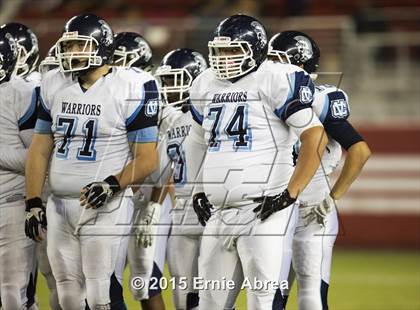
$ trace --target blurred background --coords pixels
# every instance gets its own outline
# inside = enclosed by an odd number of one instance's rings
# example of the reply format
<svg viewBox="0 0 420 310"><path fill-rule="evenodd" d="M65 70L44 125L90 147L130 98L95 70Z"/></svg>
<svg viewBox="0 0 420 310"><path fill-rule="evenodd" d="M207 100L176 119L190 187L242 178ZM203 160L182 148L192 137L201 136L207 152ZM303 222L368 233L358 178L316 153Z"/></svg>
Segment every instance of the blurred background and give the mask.
<svg viewBox="0 0 420 310"><path fill-rule="evenodd" d="M207 43L219 21L235 13L245 13L258 18L264 23L270 36L283 30L299 30L309 33L318 43L321 50L320 75L318 82L338 85L349 94L351 109L351 122L360 130L374 152L361 176L339 206L341 228L337 243L330 289L332 309L420 309L420 56L420 2L415 0L261 0L257 1L249 0L86 0L82 1L46 0L0 0L0 24L10 21L22 22L33 29L39 39L42 57L59 37L66 20L83 12L92 12L106 19L116 31L137 31L151 43L154 54L154 61L157 65L164 54L173 48L186 47L195 48L207 56ZM169 304L170 292L165 292ZM292 299L291 309L297 309ZM244 304L241 298L238 309Z"/></svg>

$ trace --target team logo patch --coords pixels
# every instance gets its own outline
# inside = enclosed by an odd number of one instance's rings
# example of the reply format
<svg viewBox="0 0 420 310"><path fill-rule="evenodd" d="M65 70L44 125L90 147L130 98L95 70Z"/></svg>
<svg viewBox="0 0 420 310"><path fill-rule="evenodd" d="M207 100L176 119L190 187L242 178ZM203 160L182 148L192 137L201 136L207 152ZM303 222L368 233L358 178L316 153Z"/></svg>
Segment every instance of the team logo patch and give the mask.
<svg viewBox="0 0 420 310"><path fill-rule="evenodd" d="M151 99L153 100L149 100L146 104L146 111L145 109L146 116L151 117L157 114L158 110L158 100L156 99Z"/></svg>
<svg viewBox="0 0 420 310"><path fill-rule="evenodd" d="M331 101L331 113L334 118L344 118L348 117L349 114L347 102L343 99L337 99L339 100L335 100Z"/></svg>
<svg viewBox="0 0 420 310"><path fill-rule="evenodd" d="M299 92L300 101L304 104L306 104L312 102L313 98L313 94L308 86L301 86Z"/></svg>

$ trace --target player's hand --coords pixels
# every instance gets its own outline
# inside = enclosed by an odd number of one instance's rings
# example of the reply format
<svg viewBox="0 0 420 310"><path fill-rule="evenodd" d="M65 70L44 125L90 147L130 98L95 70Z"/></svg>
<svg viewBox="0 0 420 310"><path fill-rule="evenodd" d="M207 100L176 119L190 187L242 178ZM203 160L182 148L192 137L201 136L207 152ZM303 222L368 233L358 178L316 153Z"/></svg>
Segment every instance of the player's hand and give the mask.
<svg viewBox="0 0 420 310"><path fill-rule="evenodd" d="M202 226L206 226L206 222L208 221L211 216L211 209L213 209L213 205L209 202L205 193L201 192L202 193L198 193L193 196L193 206L194 210L197 215L198 219Z"/></svg>
<svg viewBox="0 0 420 310"><path fill-rule="evenodd" d="M271 215L276 212L286 208L291 205L296 201L296 198L291 198L288 189L285 189L282 193L272 196L263 196L255 199L252 201L262 203L253 210L255 213L259 213L258 217L263 221Z"/></svg>
<svg viewBox="0 0 420 310"><path fill-rule="evenodd" d="M327 216L335 205L335 201L328 193L326 197L326 198L319 204L312 206L308 206L304 213L302 217L304 221L305 226L308 226L311 222L315 222L317 223L323 227L325 227L325 226L327 222Z"/></svg>
<svg viewBox="0 0 420 310"><path fill-rule="evenodd" d="M153 236L153 226L159 222L161 209L161 204L154 202L149 202L144 209L140 211L140 220L135 224L137 225L136 232L136 242L137 246L142 246L145 248L152 246Z"/></svg>
<svg viewBox="0 0 420 310"><path fill-rule="evenodd" d="M95 209L101 207L109 201L115 194L121 190L119 183L115 176L111 175L105 179L101 182L94 182L89 184L83 188L81 192L80 203L82 207Z"/></svg>
<svg viewBox="0 0 420 310"><path fill-rule="evenodd" d="M25 227L25 235L35 241L41 241L44 239L44 235L47 228L47 224L46 211L45 207L43 206L42 199L37 197L26 200L25 202L27 215L26 214Z"/></svg>

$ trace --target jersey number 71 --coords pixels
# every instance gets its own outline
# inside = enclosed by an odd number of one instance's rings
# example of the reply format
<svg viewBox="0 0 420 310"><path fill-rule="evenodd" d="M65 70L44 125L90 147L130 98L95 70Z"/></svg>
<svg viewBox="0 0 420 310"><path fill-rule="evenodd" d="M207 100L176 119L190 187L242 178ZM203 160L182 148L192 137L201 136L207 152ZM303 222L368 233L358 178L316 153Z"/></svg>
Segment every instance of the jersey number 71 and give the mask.
<svg viewBox="0 0 420 310"><path fill-rule="evenodd" d="M84 134L84 139L81 147L79 147L76 156L78 160L96 161L96 151L94 147L96 137L97 127L97 119L92 118L85 121L82 127L82 130ZM62 142L57 146L56 156L60 158L67 159L69 147L73 136L76 130L77 124L77 118L70 117L66 117L58 116L56 128L57 132L61 132L63 136Z"/></svg>

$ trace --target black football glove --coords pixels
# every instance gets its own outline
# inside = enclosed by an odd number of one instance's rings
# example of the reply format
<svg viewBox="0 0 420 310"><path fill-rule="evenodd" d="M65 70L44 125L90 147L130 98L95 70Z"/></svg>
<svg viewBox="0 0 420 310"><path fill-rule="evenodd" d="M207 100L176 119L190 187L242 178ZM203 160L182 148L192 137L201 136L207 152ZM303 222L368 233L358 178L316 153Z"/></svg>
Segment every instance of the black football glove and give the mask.
<svg viewBox="0 0 420 310"><path fill-rule="evenodd" d="M119 183L115 176L112 175L100 182L94 182L89 184L82 189L80 200L81 206L84 206L86 208L94 208L94 209L102 207L105 204L117 193L121 190Z"/></svg>
<svg viewBox="0 0 420 310"><path fill-rule="evenodd" d="M44 238L41 236L43 231L47 229L47 225L46 210L42 202L42 198L37 197L26 200L25 202L27 215L26 214L25 227L25 235L30 238L36 241L40 241Z"/></svg>
<svg viewBox="0 0 420 310"><path fill-rule="evenodd" d="M211 216L211 210L213 206L209 201L206 196L205 193L201 192L202 193L198 193L193 196L193 206L194 210L197 215L198 219L202 226L206 226L206 222L208 221Z"/></svg>
<svg viewBox="0 0 420 310"><path fill-rule="evenodd" d="M272 196L263 196L255 199L252 201L262 203L256 207L253 211L257 214L259 211L258 217L263 221L268 218L272 214L286 208L295 202L297 198L292 198L286 188L282 193Z"/></svg>

